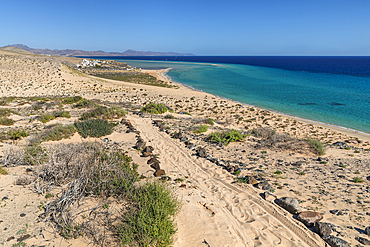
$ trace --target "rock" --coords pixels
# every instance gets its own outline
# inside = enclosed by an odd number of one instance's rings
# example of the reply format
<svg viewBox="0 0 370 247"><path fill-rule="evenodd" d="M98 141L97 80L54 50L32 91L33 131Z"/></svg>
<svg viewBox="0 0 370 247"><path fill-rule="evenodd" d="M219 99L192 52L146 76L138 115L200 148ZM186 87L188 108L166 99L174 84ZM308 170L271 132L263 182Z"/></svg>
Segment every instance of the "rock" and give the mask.
<svg viewBox="0 0 370 247"><path fill-rule="evenodd" d="M155 170L158 171L156 170L160 170L160 167L159 162L154 162L156 163L153 163L149 166L151 167Z"/></svg>
<svg viewBox="0 0 370 247"><path fill-rule="evenodd" d="M367 239L362 237L356 237L356 240L362 244L366 245L370 245L370 240Z"/></svg>
<svg viewBox="0 0 370 247"><path fill-rule="evenodd" d="M163 120L153 120L153 124L157 126L160 126L163 122Z"/></svg>
<svg viewBox="0 0 370 247"><path fill-rule="evenodd" d="M17 239L17 242L21 242L31 237L31 235L29 234L27 234Z"/></svg>
<svg viewBox="0 0 370 247"><path fill-rule="evenodd" d="M158 170L154 173L155 178L156 177L161 176L163 176L165 175L165 171L161 169L160 169Z"/></svg>
<svg viewBox="0 0 370 247"><path fill-rule="evenodd" d="M297 219L303 223L308 227L312 227L315 223L323 219L323 215L317 212L309 211L303 211L298 215Z"/></svg>
<svg viewBox="0 0 370 247"><path fill-rule="evenodd" d="M367 226L369 227L366 227L365 231L364 229L365 234L370 236L370 226Z"/></svg>
<svg viewBox="0 0 370 247"><path fill-rule="evenodd" d="M263 181L263 182L258 183L256 187L260 189L269 191L272 187L271 186L267 181Z"/></svg>
<svg viewBox="0 0 370 247"><path fill-rule="evenodd" d="M275 201L276 205L277 204L288 211L289 212L293 214L297 214L301 212L302 210L297 199L289 197L285 197L277 199Z"/></svg>
<svg viewBox="0 0 370 247"><path fill-rule="evenodd" d="M327 236L322 237L324 241L325 241L332 247L350 247L350 244L344 240L337 237L331 235L327 235Z"/></svg>
<svg viewBox="0 0 370 247"><path fill-rule="evenodd" d="M263 198L267 201L270 201L268 200L273 198L276 199L277 197L277 196L269 192L264 192L263 194Z"/></svg>
<svg viewBox="0 0 370 247"><path fill-rule="evenodd" d="M329 223L317 222L315 224L315 232L322 237L328 235L330 235L332 231L332 229Z"/></svg>
<svg viewBox="0 0 370 247"><path fill-rule="evenodd" d="M135 149L141 149L142 151L145 147L146 143L143 141L139 141L137 142L135 147L137 148Z"/></svg>
<svg viewBox="0 0 370 247"><path fill-rule="evenodd" d="M16 238L13 236L12 236L8 238L7 239L6 241L8 242Z"/></svg>
<svg viewBox="0 0 370 247"><path fill-rule="evenodd" d="M197 150L197 154L199 157L206 158L207 154L206 150L204 149L206 148L200 148Z"/></svg>
<svg viewBox="0 0 370 247"><path fill-rule="evenodd" d="M181 183L180 188L186 188L186 184L182 184Z"/></svg>
<svg viewBox="0 0 370 247"><path fill-rule="evenodd" d="M159 126L159 130L162 131L164 131L166 128L166 126L162 124L162 125Z"/></svg>
<svg viewBox="0 0 370 247"><path fill-rule="evenodd" d="M154 151L154 148L151 146L147 146L144 148L144 152L150 152Z"/></svg>
<svg viewBox="0 0 370 247"><path fill-rule="evenodd" d="M258 181L253 177L248 177L247 182L249 184L254 185L258 184Z"/></svg>
<svg viewBox="0 0 370 247"><path fill-rule="evenodd" d="M153 155L153 153L151 152L143 152L143 157L149 157Z"/></svg>
<svg viewBox="0 0 370 247"><path fill-rule="evenodd" d="M172 137L176 139L181 139L182 135L182 133L180 132L178 133L174 133L173 132Z"/></svg>
<svg viewBox="0 0 370 247"><path fill-rule="evenodd" d="M160 163L160 162L157 158L153 157L147 161L148 166L149 165L153 163Z"/></svg>
<svg viewBox="0 0 370 247"><path fill-rule="evenodd" d="M21 217L25 217L27 215L25 213L21 213L20 216Z"/></svg>
<svg viewBox="0 0 370 247"><path fill-rule="evenodd" d="M298 161L292 164L294 166L301 167L301 166L306 164L306 161Z"/></svg>

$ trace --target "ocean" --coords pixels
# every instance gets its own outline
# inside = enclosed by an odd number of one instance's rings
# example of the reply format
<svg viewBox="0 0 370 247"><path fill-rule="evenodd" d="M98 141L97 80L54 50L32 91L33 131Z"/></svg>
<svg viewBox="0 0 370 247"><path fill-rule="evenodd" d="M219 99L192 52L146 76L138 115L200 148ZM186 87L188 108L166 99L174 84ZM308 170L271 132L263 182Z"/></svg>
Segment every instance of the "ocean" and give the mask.
<svg viewBox="0 0 370 247"><path fill-rule="evenodd" d="M309 57L253 56L195 56L193 57L107 57L103 59L112 59L128 63L129 65L146 69L153 69L172 68L167 74L173 81L181 83L203 91L236 101L307 119L370 133L370 57Z"/></svg>

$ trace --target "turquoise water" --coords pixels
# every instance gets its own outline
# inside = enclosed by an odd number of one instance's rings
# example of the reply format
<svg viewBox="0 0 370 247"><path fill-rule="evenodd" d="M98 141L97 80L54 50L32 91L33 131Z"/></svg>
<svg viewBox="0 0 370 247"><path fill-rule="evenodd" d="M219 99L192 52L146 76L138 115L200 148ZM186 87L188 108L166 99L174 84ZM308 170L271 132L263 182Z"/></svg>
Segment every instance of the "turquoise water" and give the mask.
<svg viewBox="0 0 370 247"><path fill-rule="evenodd" d="M167 74L174 81L185 84L200 90L237 101L308 119L345 127L365 132L370 133L370 77L362 77L338 74L314 73L303 71L293 71L280 69L237 64L219 64L184 62L176 62L133 60L118 60L126 62L130 65L147 69L172 68Z"/></svg>

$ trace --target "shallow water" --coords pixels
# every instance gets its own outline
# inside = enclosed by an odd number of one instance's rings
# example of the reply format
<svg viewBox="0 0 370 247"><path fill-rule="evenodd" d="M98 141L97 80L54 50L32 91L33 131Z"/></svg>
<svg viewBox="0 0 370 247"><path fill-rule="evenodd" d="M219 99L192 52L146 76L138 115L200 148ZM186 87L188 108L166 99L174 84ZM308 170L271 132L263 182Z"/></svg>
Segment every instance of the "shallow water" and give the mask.
<svg viewBox="0 0 370 247"><path fill-rule="evenodd" d="M150 69L172 68L167 74L174 81L191 86L197 89L237 101L304 118L354 129L365 132L370 133L370 77L362 76L305 71L237 64L166 61L128 60L116 59L127 63L132 66ZM355 65L351 71L357 74ZM365 76L368 72L361 68ZM324 70L322 65L319 70Z"/></svg>

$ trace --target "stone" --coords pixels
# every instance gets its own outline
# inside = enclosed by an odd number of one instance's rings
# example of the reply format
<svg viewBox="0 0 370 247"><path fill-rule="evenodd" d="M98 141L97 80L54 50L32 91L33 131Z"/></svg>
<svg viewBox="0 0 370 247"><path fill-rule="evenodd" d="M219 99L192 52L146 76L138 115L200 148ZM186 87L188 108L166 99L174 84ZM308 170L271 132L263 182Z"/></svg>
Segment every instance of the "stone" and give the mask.
<svg viewBox="0 0 370 247"><path fill-rule="evenodd" d="M157 170L154 174L155 177L164 176L165 175L165 171L161 169Z"/></svg>
<svg viewBox="0 0 370 247"><path fill-rule="evenodd" d="M370 240L367 239L359 236L360 237L356 237L356 240L362 244L366 245L370 245Z"/></svg>
<svg viewBox="0 0 370 247"><path fill-rule="evenodd" d="M22 236L16 240L18 241L16 242L21 242L31 237L31 235L29 234L25 234L27 235Z"/></svg>
<svg viewBox="0 0 370 247"><path fill-rule="evenodd" d="M173 132L172 137L176 139L181 139L182 137L182 133L180 132L176 133L174 133Z"/></svg>
<svg viewBox="0 0 370 247"><path fill-rule="evenodd" d="M370 237L370 226L369 226L367 227L366 227L364 231L366 235L369 235Z"/></svg>
<svg viewBox="0 0 370 247"><path fill-rule="evenodd" d="M301 167L301 166L306 164L306 161L298 161L292 164L294 166Z"/></svg>
<svg viewBox="0 0 370 247"><path fill-rule="evenodd" d="M160 162L157 158L153 157L151 158L147 161L148 166L149 165L153 163L160 163Z"/></svg>
<svg viewBox="0 0 370 247"><path fill-rule="evenodd" d="M25 213L21 213L20 216L21 217L25 217L27 215Z"/></svg>
<svg viewBox="0 0 370 247"><path fill-rule="evenodd" d="M141 149L142 151L145 147L146 143L143 141L139 141L137 142L135 147L137 148L135 149Z"/></svg>
<svg viewBox="0 0 370 247"><path fill-rule="evenodd" d="M325 241L332 247L350 247L350 244L344 240L337 237L331 235L327 235L327 236L322 237L324 241Z"/></svg>
<svg viewBox="0 0 370 247"><path fill-rule="evenodd" d="M263 181L263 182L258 183L256 187L260 189L269 191L272 187L271 186L267 181Z"/></svg>
<svg viewBox="0 0 370 247"><path fill-rule="evenodd" d="M155 170L158 171L156 170L160 170L160 167L159 162L154 162L156 163L153 163L149 166L151 167Z"/></svg>
<svg viewBox="0 0 370 247"><path fill-rule="evenodd" d="M151 146L147 146L144 148L144 152L150 152L154 151L154 148Z"/></svg>
<svg viewBox="0 0 370 247"><path fill-rule="evenodd" d="M152 152L143 152L143 157L149 157L153 155Z"/></svg>
<svg viewBox="0 0 370 247"><path fill-rule="evenodd" d="M328 235L330 235L332 231L332 229L329 223L317 222L315 224L315 228L314 228L316 233L320 236L322 237Z"/></svg>
<svg viewBox="0 0 370 247"><path fill-rule="evenodd" d="M186 184L182 184L181 183L180 188L186 188Z"/></svg>
<svg viewBox="0 0 370 247"><path fill-rule="evenodd" d="M247 183L253 185L259 184L258 183L258 181L253 177L248 177Z"/></svg>
<svg viewBox="0 0 370 247"><path fill-rule="evenodd" d="M297 219L303 223L308 227L312 227L316 222L318 222L323 219L323 215L320 213L312 211L303 211L298 215Z"/></svg>
<svg viewBox="0 0 370 247"><path fill-rule="evenodd" d="M200 148L197 150L197 154L199 157L206 158L207 154L206 150L204 149L206 148Z"/></svg>
<svg viewBox="0 0 370 247"><path fill-rule="evenodd" d="M283 198L276 199L275 202L277 204L288 211L289 212L293 214L297 214L301 212L302 210L297 199L289 197L281 197Z"/></svg>
<svg viewBox="0 0 370 247"><path fill-rule="evenodd" d="M273 198L274 199L278 198L277 197L277 196L269 192L264 192L263 194L263 198L267 201L271 201L269 200Z"/></svg>

